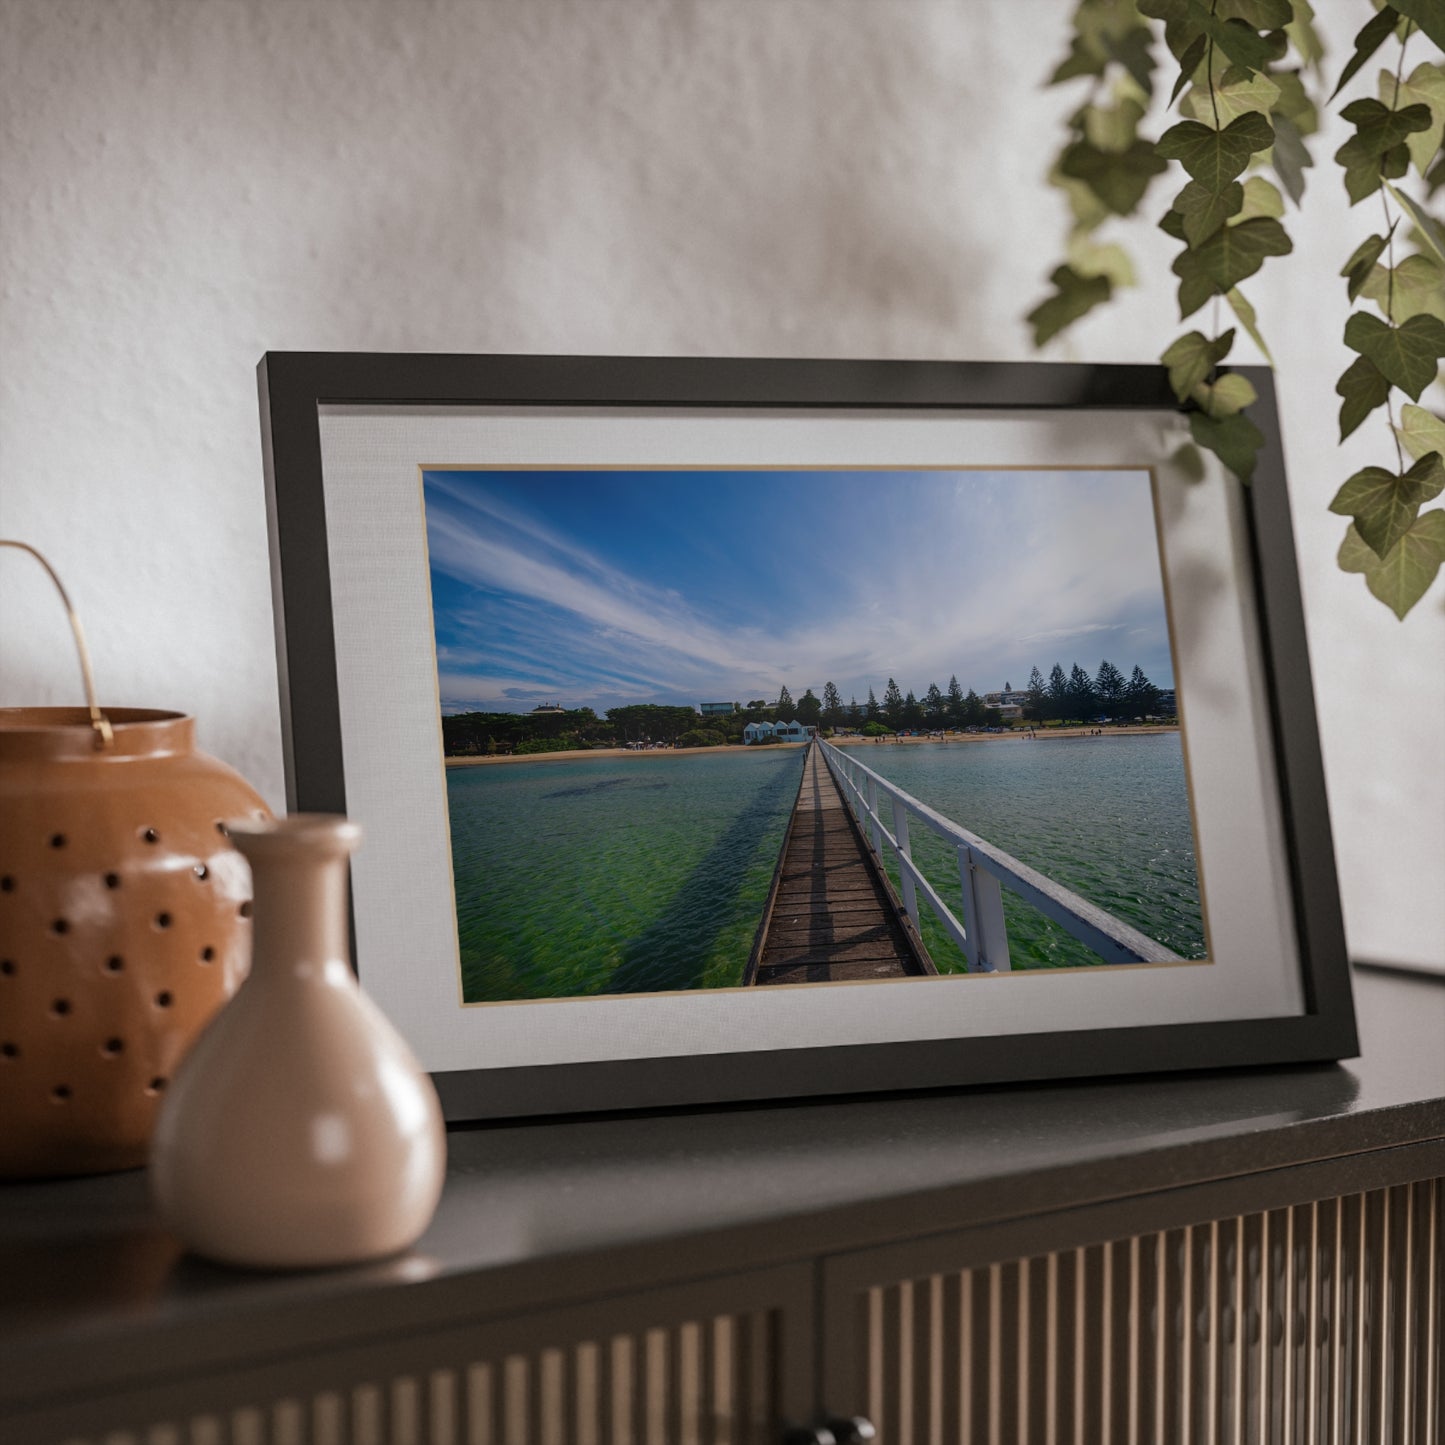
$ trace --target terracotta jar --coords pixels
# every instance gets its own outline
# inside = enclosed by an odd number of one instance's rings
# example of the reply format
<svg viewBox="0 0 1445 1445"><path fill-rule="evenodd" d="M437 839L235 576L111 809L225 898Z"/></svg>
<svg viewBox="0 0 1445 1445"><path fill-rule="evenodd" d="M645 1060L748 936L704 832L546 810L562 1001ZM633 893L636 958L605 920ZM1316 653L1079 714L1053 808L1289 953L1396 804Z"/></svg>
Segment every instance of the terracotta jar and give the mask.
<svg viewBox="0 0 1445 1445"><path fill-rule="evenodd" d="M435 1089L396 1030L360 988L348 958L348 860L360 837L360 827L337 816L299 814L282 819L237 822L231 836L252 867L255 897L253 964L246 982L184 1060L163 1107L151 1151L151 1189L164 1222L194 1251L222 1262L257 1267L307 1267L347 1263L391 1254L412 1244L429 1223L440 1196L445 1168L445 1131Z"/></svg>
<svg viewBox="0 0 1445 1445"><path fill-rule="evenodd" d="M267 816L264 801L236 772L195 749L193 718L175 712L108 709L108 743L97 735L94 713L82 708L0 708L0 1147L0 1177L59 1175L122 1169L143 1164L159 1103L187 1047L241 980L249 950L250 884L245 863L229 841L223 819Z"/></svg>

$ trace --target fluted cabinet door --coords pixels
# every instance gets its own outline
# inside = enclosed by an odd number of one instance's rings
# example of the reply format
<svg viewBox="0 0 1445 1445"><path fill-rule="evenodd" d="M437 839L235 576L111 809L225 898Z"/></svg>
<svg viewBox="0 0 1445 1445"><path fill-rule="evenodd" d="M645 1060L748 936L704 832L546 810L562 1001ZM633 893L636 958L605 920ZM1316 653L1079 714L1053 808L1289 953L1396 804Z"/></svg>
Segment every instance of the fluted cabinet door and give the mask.
<svg viewBox="0 0 1445 1445"><path fill-rule="evenodd" d="M473 1322L285 1360L264 1359L197 1378L166 1379L163 1360L152 1385L109 1397L64 1403L25 1418L0 1422L0 1442L28 1445L777 1445L786 1422L807 1418L813 1406L813 1268L795 1266L728 1276L527 1315Z"/></svg>
<svg viewBox="0 0 1445 1445"><path fill-rule="evenodd" d="M1394 1445L1442 1445L1442 1298L1445 1294L1445 1181L1438 1178L989 1262L987 1231L928 1244L929 1259L914 1245L829 1261L824 1296L824 1395L829 1412L869 1417L880 1445Z"/></svg>

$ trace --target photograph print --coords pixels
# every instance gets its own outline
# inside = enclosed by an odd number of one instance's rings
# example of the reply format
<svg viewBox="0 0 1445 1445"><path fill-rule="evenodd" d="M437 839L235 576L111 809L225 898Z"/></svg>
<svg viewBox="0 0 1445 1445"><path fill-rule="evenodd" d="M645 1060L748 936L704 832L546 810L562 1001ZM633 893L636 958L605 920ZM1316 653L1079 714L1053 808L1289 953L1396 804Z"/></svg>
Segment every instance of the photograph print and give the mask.
<svg viewBox="0 0 1445 1445"><path fill-rule="evenodd" d="M424 468L422 476L462 997L465 1004L1208 962L1209 949L1151 473L1140 469L680 470Z"/></svg>

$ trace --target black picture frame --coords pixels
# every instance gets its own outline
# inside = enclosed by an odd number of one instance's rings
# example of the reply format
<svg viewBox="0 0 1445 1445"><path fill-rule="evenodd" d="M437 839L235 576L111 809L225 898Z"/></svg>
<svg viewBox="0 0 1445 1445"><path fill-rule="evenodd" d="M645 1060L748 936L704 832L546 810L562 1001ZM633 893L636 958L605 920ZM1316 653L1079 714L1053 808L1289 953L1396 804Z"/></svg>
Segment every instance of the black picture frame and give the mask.
<svg viewBox="0 0 1445 1445"><path fill-rule="evenodd" d="M1249 557L1241 559L1254 586L1264 668L1304 1007L1297 1015L942 1040L833 1045L752 1052L433 1071L447 1117L454 1120L1207 1068L1335 1060L1355 1055L1357 1039L1272 376L1264 368L1240 367L1259 395L1248 412L1265 437L1252 485L1245 490ZM323 407L347 407L846 412L874 414L1179 411L1163 367L1090 364L509 356L268 352L258 371L287 803L292 811L347 812L320 419Z"/></svg>

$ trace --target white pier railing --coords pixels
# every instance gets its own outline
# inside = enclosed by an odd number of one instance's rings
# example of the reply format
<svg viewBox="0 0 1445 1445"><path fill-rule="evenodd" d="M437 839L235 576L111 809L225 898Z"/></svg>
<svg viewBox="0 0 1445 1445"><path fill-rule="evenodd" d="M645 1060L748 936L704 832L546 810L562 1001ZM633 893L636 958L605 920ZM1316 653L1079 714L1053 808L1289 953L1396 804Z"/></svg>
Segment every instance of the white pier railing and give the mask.
<svg viewBox="0 0 1445 1445"><path fill-rule="evenodd" d="M834 745L819 741L828 767L882 866L886 849L898 866L903 906L918 929L920 895L928 904L943 929L964 954L969 972L999 972L1011 969L1001 889L1007 887L1109 963L1185 961L1146 935L935 811ZM910 837L910 819L939 836L957 855L961 921L913 861ZM880 815L880 798L887 798L891 806L891 829Z"/></svg>

